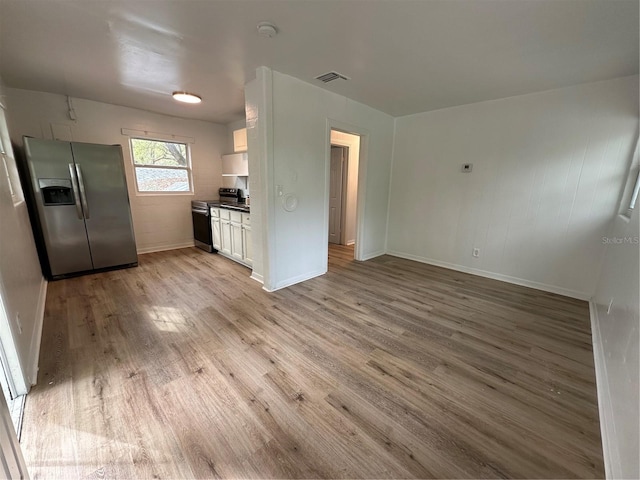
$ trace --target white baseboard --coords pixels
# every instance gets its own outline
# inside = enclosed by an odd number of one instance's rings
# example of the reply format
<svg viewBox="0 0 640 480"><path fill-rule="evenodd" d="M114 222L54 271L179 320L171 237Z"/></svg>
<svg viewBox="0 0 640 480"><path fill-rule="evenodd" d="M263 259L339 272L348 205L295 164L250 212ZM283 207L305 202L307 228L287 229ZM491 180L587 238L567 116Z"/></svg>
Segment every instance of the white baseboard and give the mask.
<svg viewBox="0 0 640 480"><path fill-rule="evenodd" d="M271 289L264 286L263 287L264 290L271 293L276 291L293 285L316 277L327 273L327 269L326 268L312 272L293 277L285 280L278 283L275 287Z"/></svg>
<svg viewBox="0 0 640 480"><path fill-rule="evenodd" d="M250 278L262 284L264 284L264 282L263 275L258 274L254 272L253 271L250 277Z"/></svg>
<svg viewBox="0 0 640 480"><path fill-rule="evenodd" d="M29 365L26 372L28 384L33 385L37 384L37 377L39 366L39 356L42 337L43 325L46 300L46 295L48 283L46 279L42 278L37 304L35 324L30 344L29 357Z"/></svg>
<svg viewBox="0 0 640 480"><path fill-rule="evenodd" d="M590 299L591 294L561 287L528 280L465 266L441 261L406 253L394 251L388 251L387 254L401 258L412 260L440 267L493 279L540 290L586 301Z"/></svg>
<svg viewBox="0 0 640 480"><path fill-rule="evenodd" d="M248 264L236 258L229 254L223 253L221 250L217 251L216 255L227 258L228 259L242 266L247 268L252 269L251 265Z"/></svg>
<svg viewBox="0 0 640 480"><path fill-rule="evenodd" d="M364 254L360 260L360 261L364 261L369 260L373 258L381 256L385 254L385 251L380 250L372 253Z"/></svg>
<svg viewBox="0 0 640 480"><path fill-rule="evenodd" d="M193 240L190 241L174 244L154 246L146 246L137 248L137 254L142 254L158 252L191 247L195 245Z"/></svg>
<svg viewBox="0 0 640 480"><path fill-rule="evenodd" d="M621 469L617 446L615 427L608 377L606 367L606 360L600 332L597 305L593 300L589 300L589 305L591 325L594 361L596 376L597 393L600 424L606 479L620 478Z"/></svg>

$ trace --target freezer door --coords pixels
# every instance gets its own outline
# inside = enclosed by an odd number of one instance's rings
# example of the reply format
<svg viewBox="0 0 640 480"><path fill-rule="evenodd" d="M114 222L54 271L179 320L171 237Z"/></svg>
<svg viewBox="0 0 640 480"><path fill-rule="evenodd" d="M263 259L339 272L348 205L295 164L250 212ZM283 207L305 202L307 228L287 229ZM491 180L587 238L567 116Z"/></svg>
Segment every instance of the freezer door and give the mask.
<svg viewBox="0 0 640 480"><path fill-rule="evenodd" d="M99 145L73 142L71 146L78 176L79 188L94 268L97 269L137 263L137 255L121 147L119 146Z"/></svg>
<svg viewBox="0 0 640 480"><path fill-rule="evenodd" d="M59 276L93 269L81 206L77 197L79 193L75 187L76 179L70 175L74 171L72 152L69 142L44 140L25 137L24 141L30 178L32 183L37 211L42 230L51 276Z"/></svg>

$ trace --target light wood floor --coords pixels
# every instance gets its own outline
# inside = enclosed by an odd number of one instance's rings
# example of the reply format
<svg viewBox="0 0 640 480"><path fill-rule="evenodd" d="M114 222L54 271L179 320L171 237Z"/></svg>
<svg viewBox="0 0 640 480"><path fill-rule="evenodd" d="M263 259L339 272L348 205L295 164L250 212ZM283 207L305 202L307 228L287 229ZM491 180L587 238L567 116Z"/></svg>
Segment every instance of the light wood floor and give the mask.
<svg viewBox="0 0 640 480"><path fill-rule="evenodd" d="M331 247L329 274L270 295L248 277L248 270L222 257L192 248L140 256L140 267L49 283L38 383L27 398L22 443L32 478L325 478L604 477L587 303L387 256L361 263L353 261L350 248Z"/></svg>

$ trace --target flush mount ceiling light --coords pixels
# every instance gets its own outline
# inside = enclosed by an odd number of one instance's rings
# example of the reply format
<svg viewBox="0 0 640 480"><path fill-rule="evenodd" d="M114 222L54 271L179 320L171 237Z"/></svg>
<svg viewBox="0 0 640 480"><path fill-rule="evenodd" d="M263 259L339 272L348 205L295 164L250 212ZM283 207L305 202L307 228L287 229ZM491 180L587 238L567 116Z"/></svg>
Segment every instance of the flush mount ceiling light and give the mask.
<svg viewBox="0 0 640 480"><path fill-rule="evenodd" d="M191 93L179 91L176 91L171 94L175 100L180 102L187 103L196 104L201 102L202 100L200 96Z"/></svg>
<svg viewBox="0 0 640 480"><path fill-rule="evenodd" d="M276 26L268 22L262 22L258 24L257 28L259 35L267 38L271 38L277 35L278 31Z"/></svg>

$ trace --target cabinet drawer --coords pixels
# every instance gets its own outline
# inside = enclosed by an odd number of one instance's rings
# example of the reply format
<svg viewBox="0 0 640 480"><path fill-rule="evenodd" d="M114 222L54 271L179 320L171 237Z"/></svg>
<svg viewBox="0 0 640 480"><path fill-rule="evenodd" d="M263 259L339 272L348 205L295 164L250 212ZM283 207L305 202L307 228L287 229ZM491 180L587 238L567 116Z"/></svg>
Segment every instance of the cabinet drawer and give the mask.
<svg viewBox="0 0 640 480"><path fill-rule="evenodd" d="M221 209L219 210L220 218L222 219L229 220L230 218L230 211L225 209Z"/></svg>
<svg viewBox="0 0 640 480"><path fill-rule="evenodd" d="M220 209L216 208L210 208L210 213L212 217L219 217L220 215Z"/></svg>
<svg viewBox="0 0 640 480"><path fill-rule="evenodd" d="M237 223L241 223L242 219L242 215L241 212L234 211L230 211L230 220L233 222Z"/></svg>
<svg viewBox="0 0 640 480"><path fill-rule="evenodd" d="M242 223L245 225L251 225L250 220L250 214L242 213Z"/></svg>

